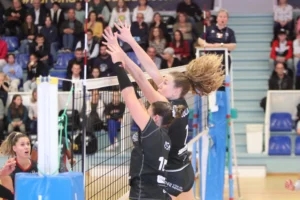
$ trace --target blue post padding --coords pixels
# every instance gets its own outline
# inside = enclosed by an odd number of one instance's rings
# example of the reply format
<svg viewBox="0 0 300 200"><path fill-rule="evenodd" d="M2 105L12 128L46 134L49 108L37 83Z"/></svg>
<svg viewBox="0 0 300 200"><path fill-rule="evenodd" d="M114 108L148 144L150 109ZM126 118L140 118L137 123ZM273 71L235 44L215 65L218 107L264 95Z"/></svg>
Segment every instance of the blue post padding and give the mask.
<svg viewBox="0 0 300 200"><path fill-rule="evenodd" d="M75 172L70 172L66 173L62 173L57 175L51 175L41 176L37 174L23 173L16 173L15 198L17 200L30 200L34 199L49 200L80 200L84 200L84 191L83 174Z"/></svg>
<svg viewBox="0 0 300 200"><path fill-rule="evenodd" d="M212 141L212 145L209 150L207 166L206 190L205 200L223 200L224 182L225 165L226 149L226 97L225 92L220 92L220 90L217 94L217 104L220 109L216 112L212 112L212 119L210 123L209 135L211 136Z"/></svg>

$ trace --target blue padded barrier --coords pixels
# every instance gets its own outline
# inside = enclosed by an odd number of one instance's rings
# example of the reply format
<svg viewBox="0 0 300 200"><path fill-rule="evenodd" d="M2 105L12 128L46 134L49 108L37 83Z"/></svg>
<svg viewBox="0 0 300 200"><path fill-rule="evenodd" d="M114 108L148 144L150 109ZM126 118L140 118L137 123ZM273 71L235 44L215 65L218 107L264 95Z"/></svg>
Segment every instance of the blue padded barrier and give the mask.
<svg viewBox="0 0 300 200"><path fill-rule="evenodd" d="M269 155L291 155L291 138L288 136L271 136L269 140Z"/></svg>
<svg viewBox="0 0 300 200"><path fill-rule="evenodd" d="M276 132L281 131L292 131L292 117L290 113L273 113L271 114L270 125L270 131Z"/></svg>
<svg viewBox="0 0 300 200"><path fill-rule="evenodd" d="M13 36L6 36L1 38L7 43L8 48L8 52L12 52L16 51L19 47L19 42L17 37Z"/></svg>
<svg viewBox="0 0 300 200"><path fill-rule="evenodd" d="M300 136L297 136L295 142L295 155L300 155Z"/></svg>
<svg viewBox="0 0 300 200"><path fill-rule="evenodd" d="M68 63L70 60L74 58L74 54L72 53L60 53L59 55L58 53L57 60L57 61L55 65L54 64L54 69L67 69Z"/></svg>
<svg viewBox="0 0 300 200"><path fill-rule="evenodd" d="M27 67L27 65L29 61L29 56L30 58L29 54L16 54L16 63L17 63L23 68L21 69L26 69Z"/></svg>

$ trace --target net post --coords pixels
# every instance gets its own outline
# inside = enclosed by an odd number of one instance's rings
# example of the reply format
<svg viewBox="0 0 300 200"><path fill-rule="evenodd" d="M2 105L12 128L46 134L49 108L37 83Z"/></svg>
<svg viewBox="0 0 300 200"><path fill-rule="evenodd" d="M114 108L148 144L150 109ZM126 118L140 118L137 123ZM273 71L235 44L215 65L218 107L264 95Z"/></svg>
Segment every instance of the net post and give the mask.
<svg viewBox="0 0 300 200"><path fill-rule="evenodd" d="M202 182L201 175L202 175L200 171L201 167L201 157L202 141L202 136L198 141L198 163L198 168L199 174L198 172L199 186L199 194L201 200L201 188ZM200 134L203 130L203 125L204 127L203 121L206 118L203 118L203 97L199 96L198 99L199 99L198 104L199 111L198 118L198 120Z"/></svg>
<svg viewBox="0 0 300 200"><path fill-rule="evenodd" d="M74 87L75 89L75 85L76 84L72 83L73 88L72 93L72 122L71 137L72 135L71 142L71 167L71 168L73 172L73 167L74 163L73 165L74 155L73 148L74 132L74 126L73 126L75 122L74 123L74 118L75 104L74 106L75 102L75 92Z"/></svg>
<svg viewBox="0 0 300 200"><path fill-rule="evenodd" d="M197 120L198 118L198 101L199 97L198 95L194 95L194 100L193 117L193 138L197 136L198 128ZM197 172L197 143L195 142L193 143L192 156L192 164L194 171L195 175ZM196 196L196 190L195 183L194 181L193 190L194 196Z"/></svg>

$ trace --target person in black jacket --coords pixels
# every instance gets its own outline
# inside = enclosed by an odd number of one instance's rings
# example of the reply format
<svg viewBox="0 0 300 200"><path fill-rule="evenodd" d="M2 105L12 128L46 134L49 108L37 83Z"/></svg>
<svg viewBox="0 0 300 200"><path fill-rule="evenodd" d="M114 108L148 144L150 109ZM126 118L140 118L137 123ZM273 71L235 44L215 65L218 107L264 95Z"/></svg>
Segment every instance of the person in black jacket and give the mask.
<svg viewBox="0 0 300 200"><path fill-rule="evenodd" d="M150 30L155 27L157 27L161 29L164 34L165 40L166 38L167 43L171 42L171 37L168 33L167 25L162 21L162 17L161 17L160 13L155 13L153 17L153 20L151 24L150 25Z"/></svg>
<svg viewBox="0 0 300 200"><path fill-rule="evenodd" d="M174 56L174 49L170 47L169 47L165 49L163 53L163 59L161 63L161 69L165 69L175 67L181 66L183 64L175 57Z"/></svg>
<svg viewBox="0 0 300 200"><path fill-rule="evenodd" d="M52 4L52 8L50 10L50 15L52 23L55 27L57 27L58 30L60 30L60 28L63 23L65 19L64 13L60 6L61 5L57 2L53 2Z"/></svg>
<svg viewBox="0 0 300 200"><path fill-rule="evenodd" d="M34 21L34 24L38 27L39 31L45 24L45 20L46 18L49 14L49 10L43 5L41 5L41 0L33 0L33 4L32 2L33 8L30 9L29 12L33 17Z"/></svg>
<svg viewBox="0 0 300 200"><path fill-rule="evenodd" d="M48 75L48 71L47 67L44 66L43 62L42 62L38 60L38 56L33 53L30 56L29 62L27 66L27 80L24 84L23 87L25 92L30 92L37 87L36 80L37 77L42 76L46 76Z"/></svg>
<svg viewBox="0 0 300 200"><path fill-rule="evenodd" d="M141 13L139 13L138 12L136 21L132 23L131 27L131 31L132 35L139 44L145 51L148 45L148 26L144 21L144 15Z"/></svg>
<svg viewBox="0 0 300 200"><path fill-rule="evenodd" d="M72 70L73 64L79 64L81 69L80 75L83 77L84 69L83 51L83 49L81 48L77 48L74 53L75 57L76 58L70 59L72 60L69 60L67 68L67 76L70 77L72 76Z"/></svg>
<svg viewBox="0 0 300 200"><path fill-rule="evenodd" d="M177 7L177 13L183 13L187 14L190 18L196 22L201 21L202 17L202 12L200 8L196 3L192 2L192 0L185 0L181 2L180 2Z"/></svg>
<svg viewBox="0 0 300 200"><path fill-rule="evenodd" d="M72 7L68 12L68 20L64 21L62 25L61 24L60 32L63 36L63 47L66 51L70 52L73 50L74 46L79 39L83 34L83 27L82 23L75 19L75 11Z"/></svg>
<svg viewBox="0 0 300 200"><path fill-rule="evenodd" d="M30 49L30 54L34 54L38 57L39 61L41 61L47 68L49 64L49 57L50 51L49 47L45 41L45 37L41 34L38 34L36 37L35 42L31 44Z"/></svg>

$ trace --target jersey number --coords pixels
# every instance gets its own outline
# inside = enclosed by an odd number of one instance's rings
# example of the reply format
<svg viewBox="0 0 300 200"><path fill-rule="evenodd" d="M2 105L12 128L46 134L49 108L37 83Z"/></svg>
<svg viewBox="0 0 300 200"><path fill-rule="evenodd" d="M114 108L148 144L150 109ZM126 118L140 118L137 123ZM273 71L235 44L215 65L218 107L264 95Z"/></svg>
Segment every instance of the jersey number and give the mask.
<svg viewBox="0 0 300 200"><path fill-rule="evenodd" d="M164 170L166 163L167 165L167 161L164 157L160 157L159 159L160 163L159 168L160 171L164 171L165 169Z"/></svg>
<svg viewBox="0 0 300 200"><path fill-rule="evenodd" d="M185 146L187 142L187 138L189 133L189 127L190 126L186 125L186 133L185 144L184 142Z"/></svg>

